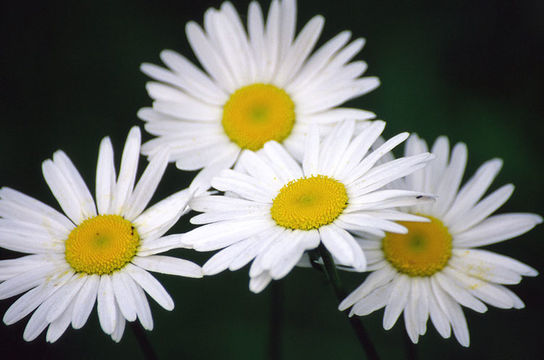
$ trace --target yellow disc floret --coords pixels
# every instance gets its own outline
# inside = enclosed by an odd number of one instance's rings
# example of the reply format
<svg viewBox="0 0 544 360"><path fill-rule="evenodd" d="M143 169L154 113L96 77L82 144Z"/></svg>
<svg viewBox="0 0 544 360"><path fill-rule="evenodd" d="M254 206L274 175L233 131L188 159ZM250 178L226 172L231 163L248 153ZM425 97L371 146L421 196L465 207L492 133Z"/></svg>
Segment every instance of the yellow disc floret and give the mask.
<svg viewBox="0 0 544 360"><path fill-rule="evenodd" d="M273 201L271 209L271 215L273 219L279 225L286 228L293 229L306 230L315 229L333 222L343 211L347 205L348 198L344 184L328 176L318 175L307 178L302 178L290 182L281 188L280 192Z"/></svg>
<svg viewBox="0 0 544 360"><path fill-rule="evenodd" d="M429 222L398 222L409 230L407 234L387 233L382 242L383 250L386 260L400 272L413 277L421 277L430 276L441 270L447 265L452 253L452 237L447 228L439 219L429 216L424 216L432 220Z"/></svg>
<svg viewBox="0 0 544 360"><path fill-rule="evenodd" d="M140 243L140 239L137 231L131 222L118 215L99 215L84 221L74 229L71 232L65 244L65 257L70 266L77 272L101 275L106 274L110 274L122 268L133 259L137 252Z"/></svg>
<svg viewBox="0 0 544 360"><path fill-rule="evenodd" d="M227 136L235 143L243 149L258 150L268 141L273 140L281 142L291 133L295 122L295 106L289 95L283 90L273 85L257 83L239 89L232 94L224 106L222 121L222 125Z"/></svg>

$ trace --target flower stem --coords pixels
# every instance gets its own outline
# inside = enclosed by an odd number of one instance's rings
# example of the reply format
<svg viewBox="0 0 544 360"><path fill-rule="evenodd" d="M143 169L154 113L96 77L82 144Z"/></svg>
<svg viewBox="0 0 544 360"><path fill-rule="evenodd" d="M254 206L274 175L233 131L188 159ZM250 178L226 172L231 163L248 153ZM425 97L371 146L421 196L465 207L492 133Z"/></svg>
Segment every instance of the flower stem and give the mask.
<svg viewBox="0 0 544 360"><path fill-rule="evenodd" d="M271 285L271 292L269 320L269 343L268 358L271 360L281 360L281 335L282 323L283 301L283 289L282 282L278 281L273 281Z"/></svg>
<svg viewBox="0 0 544 360"><path fill-rule="evenodd" d="M323 244L320 244L318 250L323 261L325 272L330 281L338 301L341 302L347 295L345 291L342 287L336 269L334 261L332 257ZM358 317L348 317L349 322L369 360L379 360L379 357L374 346L369 337L361 321Z"/></svg>
<svg viewBox="0 0 544 360"><path fill-rule="evenodd" d="M418 357L417 348L416 344L413 343L406 332L404 332L404 336L406 347L406 359L409 360L417 360Z"/></svg>
<svg viewBox="0 0 544 360"><path fill-rule="evenodd" d="M146 360L156 360L158 359L154 350L144 330L138 321L129 322L129 323L136 338L142 352Z"/></svg>

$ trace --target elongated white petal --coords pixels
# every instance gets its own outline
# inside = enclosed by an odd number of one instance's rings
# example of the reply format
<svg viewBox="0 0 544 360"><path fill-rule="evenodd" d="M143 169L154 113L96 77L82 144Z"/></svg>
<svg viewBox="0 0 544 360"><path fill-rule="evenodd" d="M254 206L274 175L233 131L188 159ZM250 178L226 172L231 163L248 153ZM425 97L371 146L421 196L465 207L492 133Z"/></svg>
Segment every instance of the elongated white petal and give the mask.
<svg viewBox="0 0 544 360"><path fill-rule="evenodd" d="M542 218L535 214L511 213L492 216L483 221L479 224L464 232L454 235L453 245L457 247L462 247L466 246L473 247L486 245L510 239L525 233L538 224L542 222Z"/></svg>
<svg viewBox="0 0 544 360"><path fill-rule="evenodd" d="M129 285L127 285L128 280L127 279L128 275L121 271L118 271L111 275L113 294L114 292L116 304L118 310L123 316L126 320L130 321L134 321L136 318L136 310L133 297L127 294L130 294ZM119 324L119 319L117 319L116 329Z"/></svg>
<svg viewBox="0 0 544 360"><path fill-rule="evenodd" d="M199 278L203 276L201 267L190 261L167 256L160 256L156 255L154 256L141 257L137 256L133 258L132 263L149 271L194 278Z"/></svg>
<svg viewBox="0 0 544 360"><path fill-rule="evenodd" d="M112 285L111 279L109 275L103 275L100 277L100 281L98 289L97 302L97 306L99 321L103 331L107 334L112 334L115 328L116 323L117 319L117 311L114 296L114 291Z"/></svg>
<svg viewBox="0 0 544 360"><path fill-rule="evenodd" d="M121 165L115 189L114 197L111 204L110 213L117 214L123 214L126 209L125 205L133 190L137 168L140 150L141 136L140 131L138 127L133 127L130 131L127 138L121 160Z"/></svg>
<svg viewBox="0 0 544 360"><path fill-rule="evenodd" d="M150 274L146 271L138 267L131 264L126 264L126 271L138 285L140 285L145 291L148 294L160 305L166 310L170 311L174 308L174 304L172 299L168 293L160 283Z"/></svg>
<svg viewBox="0 0 544 360"><path fill-rule="evenodd" d="M391 329L404 309L408 301L410 292L410 283L409 278L405 275L400 274L395 280L385 309L383 321L383 327L387 330Z"/></svg>
<svg viewBox="0 0 544 360"><path fill-rule="evenodd" d="M94 306L97 297L99 286L100 280L100 276L96 275L91 275L87 277L86 283L82 287L74 301L74 307L72 315L72 326L74 329L78 329L82 327L86 322Z"/></svg>
<svg viewBox="0 0 544 360"><path fill-rule="evenodd" d="M107 137L102 140L100 146L96 174L96 198L98 213L101 214L107 214L109 211L113 197L113 193L115 188L115 182L116 174L114 165L113 148L110 139Z"/></svg>

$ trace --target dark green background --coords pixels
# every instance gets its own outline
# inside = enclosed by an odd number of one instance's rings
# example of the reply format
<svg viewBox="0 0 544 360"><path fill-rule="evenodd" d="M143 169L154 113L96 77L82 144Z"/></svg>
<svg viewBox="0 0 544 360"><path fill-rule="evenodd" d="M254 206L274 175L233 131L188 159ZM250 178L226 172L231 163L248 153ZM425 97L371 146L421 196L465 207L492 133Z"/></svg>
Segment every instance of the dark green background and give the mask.
<svg viewBox="0 0 544 360"><path fill-rule="evenodd" d="M299 27L314 14L323 14L327 19L321 43L346 28L367 39L367 46L357 58L369 62L369 75L380 76L383 86L350 104L374 111L388 123L387 137L404 130L415 131L430 141L443 134L469 145L469 173L473 172L482 162L495 156L505 159L505 166L492 188L511 182L518 187L513 197L501 211L528 211L543 214L542 165L544 105L542 101L544 30L544 4L540 1L397 1L299 1ZM148 79L138 70L141 61L159 63L158 53L165 48L174 49L193 59L184 34L184 24L191 19L201 22L206 7L219 5L220 1L131 1L10 2L2 5L0 24L2 40L0 79L1 97L0 182L56 206L41 175L41 162L59 148L67 152L93 189L98 143L103 136L110 135L118 156L130 126L143 124L135 117L138 109L151 103L143 86ZM156 329L148 335L161 358L196 359L259 359L267 357L270 288L257 296L249 292L247 268L235 273L228 272L200 280L156 275L173 296L177 307L171 313L151 304ZM362 353L322 274L312 270L296 269L281 281L284 308L281 353L284 359L363 359ZM453 339L443 340L430 324L418 347L421 359L537 359L541 348L544 296L542 277L525 279L520 285L511 287L528 305L520 311L491 308L485 315L466 310L471 336L471 347L465 350ZM45 343L44 335L29 344L21 339L27 319L9 327L0 323L0 358L71 358L138 359L143 358L129 328L118 345L100 330L95 311L82 330L69 329L53 346ZM543 272L542 226L520 238L488 247L526 262ZM390 331L382 330L382 311L363 318L378 349L385 359L403 359L403 320ZM191 175L169 167L155 200L187 185ZM346 288L352 290L362 281L364 275L341 273ZM173 251L202 264L209 254ZM187 218L173 229L177 233L188 229ZM245 14L248 1L234 1L237 8ZM14 299L0 301L1 315ZM0 249L1 259L15 254Z"/></svg>

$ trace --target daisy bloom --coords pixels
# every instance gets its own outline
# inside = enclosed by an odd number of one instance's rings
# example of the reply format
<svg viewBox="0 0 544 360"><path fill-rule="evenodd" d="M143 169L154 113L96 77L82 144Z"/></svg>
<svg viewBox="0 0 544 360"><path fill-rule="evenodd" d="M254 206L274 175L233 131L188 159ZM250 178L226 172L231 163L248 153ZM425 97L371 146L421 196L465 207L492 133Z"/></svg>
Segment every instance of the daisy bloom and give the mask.
<svg viewBox="0 0 544 360"><path fill-rule="evenodd" d="M281 143L297 159L301 160L304 138L311 124L320 126L322 134L335 123L345 119L366 120L375 117L373 113L362 110L336 107L348 100L367 93L380 85L376 77L360 78L368 66L362 61L349 62L364 46L364 38L350 42L351 32L343 31L312 53L324 25L324 18L318 15L311 19L295 38L296 20L296 2L292 0L273 0L265 23L260 5L256 2L250 3L247 18L247 32L231 2L224 2L220 8L206 10L203 29L193 21L186 25L187 38L205 73L184 57L170 50L162 51L161 58L169 69L150 64L142 64L142 71L158 82L147 83L147 89L154 107L141 109L137 115L146 122L145 130L158 137L143 145L142 153L151 156L164 147L172 148L170 160L175 161L178 168L184 170L206 169L199 176L207 187L212 176L233 165L243 149L260 150L269 139Z"/></svg>
<svg viewBox="0 0 544 360"><path fill-rule="evenodd" d="M420 154L376 165L383 156L409 136L405 133L399 134L369 153L371 147L384 129L385 123L381 121L371 123L355 137L355 121L346 121L336 125L332 132L320 142L318 127L312 128L305 144L302 166L297 163L279 143L272 141L265 144L261 152L243 151L237 170L226 169L212 181L213 187L227 194L194 197L189 206L193 209L204 213L190 219L193 224L205 224L183 235L181 241L199 251L223 250L214 255L203 267L204 275L211 275L227 269L236 270L253 260L250 270L250 289L254 292L261 292L271 280L283 278L298 262L306 250L317 248L321 241L339 264L361 271L366 267L365 255L352 234L367 233L382 235L386 231L405 234L406 228L391 220L419 220L418 216L402 213L390 209L402 205L407 206L430 200L423 192L394 189L382 189L385 185L423 167L432 154Z"/></svg>
<svg viewBox="0 0 544 360"><path fill-rule="evenodd" d="M140 150L140 130L135 126L129 133L122 156L120 172L116 180L112 145L109 138L104 138L100 146L96 177L96 204L78 171L63 151L57 151L51 160L44 161L42 166L44 178L66 216L35 199L9 188L0 188L0 246L10 250L30 254L19 258L0 261L0 300L24 293L6 312L2 320L9 326L33 312L23 334L25 341L32 341L48 326L47 341L54 342L60 337L71 323L74 329L81 328L86 322L96 301L99 320L102 328L116 342L120 341L125 327L125 320L134 321L138 318L145 329L152 330L153 322L145 292L166 310L172 310L175 304L164 288L148 271L191 277L202 277L201 267L189 261L155 254L177 247L177 242L163 235L181 216L191 195L188 190L180 191L144 211L154 192L168 163L168 152L160 152L151 161L136 185L135 180Z"/></svg>
<svg viewBox="0 0 544 360"><path fill-rule="evenodd" d="M359 241L368 257L369 269L373 271L358 288L342 301L338 309L344 310L352 306L350 315L366 315L385 306L383 325L385 329L390 329L403 311L406 330L411 340L417 344L419 335L425 334L428 316L441 336L447 338L453 333L461 345L469 347L469 334L466 320L460 304L481 313L487 310L485 303L501 308L523 308L524 304L516 295L501 284L518 284L523 276L537 276L536 270L514 259L488 251L474 248L513 238L526 232L543 220L539 215L524 213L511 213L489 216L508 200L514 189L512 184L505 185L481 199L502 166L502 160L494 159L484 163L459 191L467 160L466 144L458 143L453 149L450 156L449 143L447 137L439 137L431 148L436 157L426 168L407 177L405 183L406 189L435 193L438 197L435 203L422 204L403 210L427 218L428 222L399 222L409 230L406 234L389 233L380 237L368 237ZM413 135L407 142L406 155L427 151L427 143Z"/></svg>

